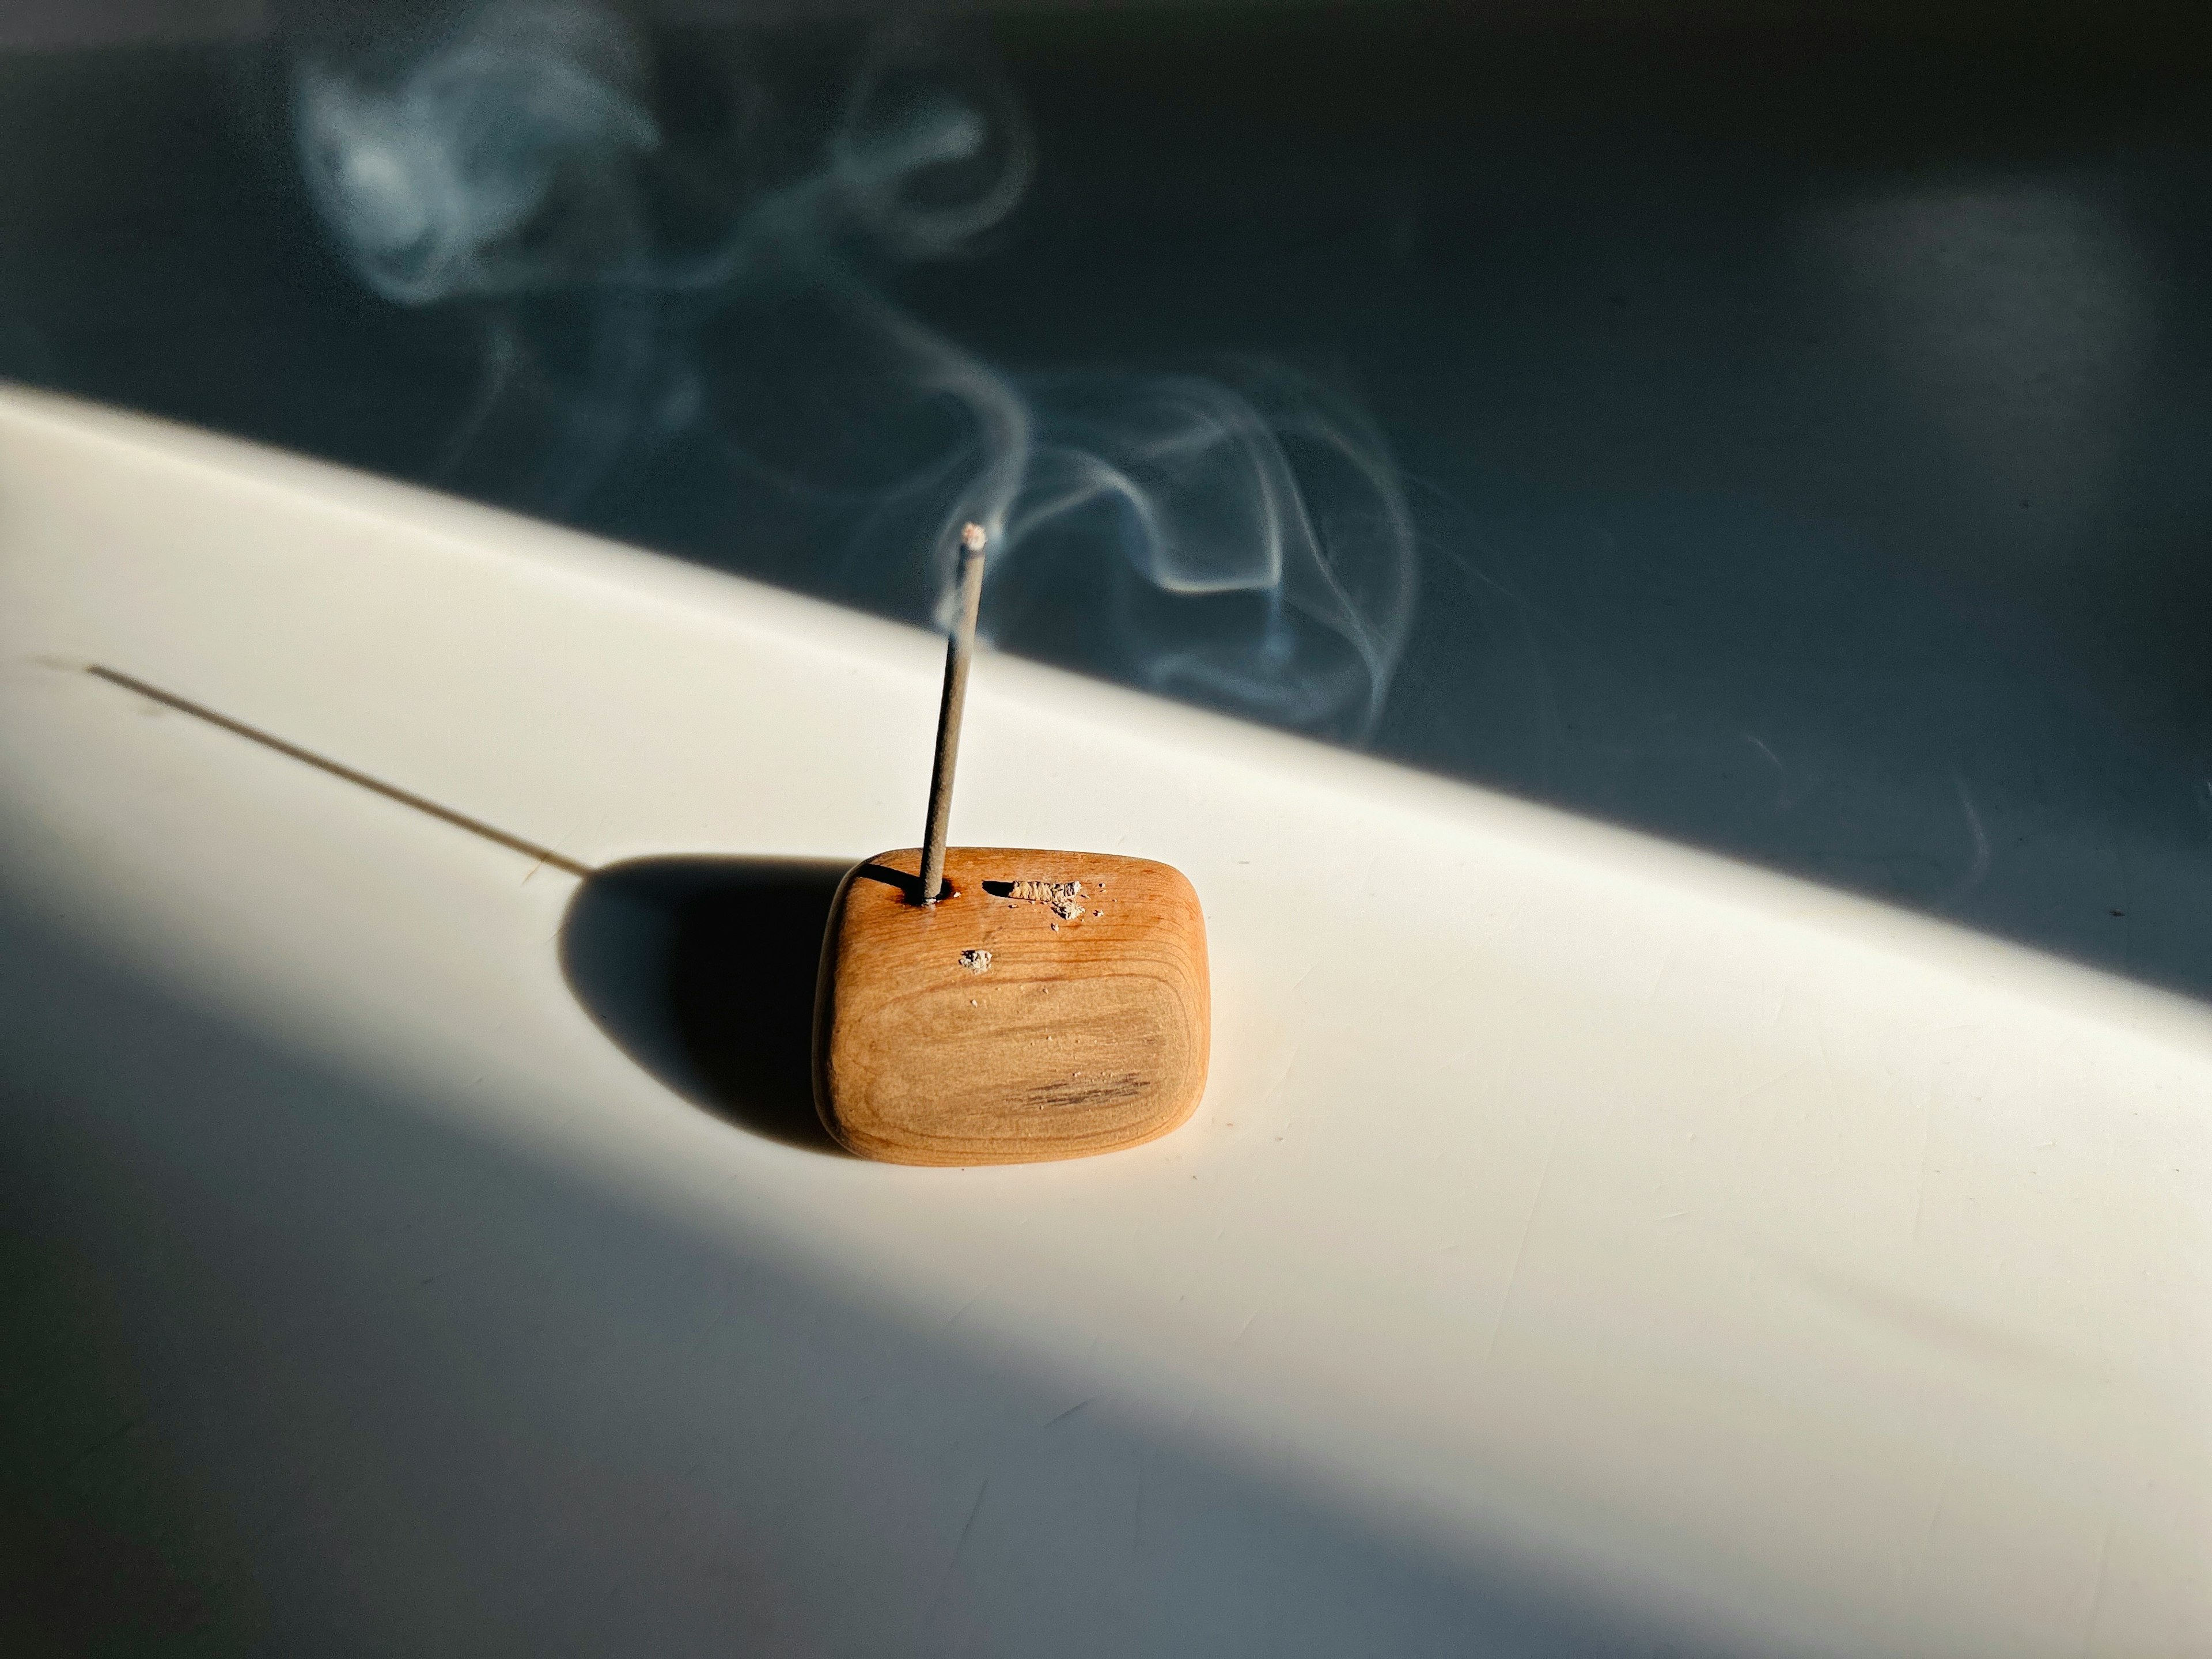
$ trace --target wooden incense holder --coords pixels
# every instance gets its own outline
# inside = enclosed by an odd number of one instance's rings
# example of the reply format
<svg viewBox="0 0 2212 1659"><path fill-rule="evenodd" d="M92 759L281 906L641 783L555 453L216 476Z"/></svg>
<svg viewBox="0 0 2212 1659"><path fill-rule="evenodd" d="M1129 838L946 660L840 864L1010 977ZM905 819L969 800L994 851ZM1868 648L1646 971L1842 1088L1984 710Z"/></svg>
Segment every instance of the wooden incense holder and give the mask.
<svg viewBox="0 0 2212 1659"><path fill-rule="evenodd" d="M1061 851L954 848L945 849L940 897L921 902L920 850L890 851L854 868L836 896L825 936L816 1012L814 1072L817 1107L827 1131L848 1150L868 1158L914 1164L955 1165L1035 1162L1085 1156L1134 1146L1175 1128L1194 1112L1206 1084L1210 1039L1209 985L1203 917L1194 890L1179 870L1153 860Z"/></svg>

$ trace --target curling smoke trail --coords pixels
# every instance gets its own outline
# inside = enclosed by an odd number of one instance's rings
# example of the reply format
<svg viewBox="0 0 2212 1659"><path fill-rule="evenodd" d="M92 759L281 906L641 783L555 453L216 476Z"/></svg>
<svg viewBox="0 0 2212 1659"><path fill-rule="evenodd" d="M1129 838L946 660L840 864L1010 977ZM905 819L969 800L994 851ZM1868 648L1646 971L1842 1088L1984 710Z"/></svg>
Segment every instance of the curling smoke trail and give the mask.
<svg viewBox="0 0 2212 1659"><path fill-rule="evenodd" d="M545 442L544 501L571 508L626 454L682 439L716 453L726 483L726 537L809 549L799 585L924 611L942 604L953 526L970 518L988 526L996 545L985 631L1193 700L1354 741L1373 731L1410 628L1415 583L1414 535L1397 473L1370 424L1292 377L1257 366L1228 375L1012 375L992 366L887 300L867 268L961 256L1015 210L1035 171L1026 127L1006 91L967 61L894 34L868 52L811 166L751 191L719 234L684 246L656 214L663 185L684 173L647 102L650 63L635 31L591 0L488 0L456 14L437 35L342 61L309 57L295 70L294 111L301 162L315 204L354 272L385 298L410 306L471 301L507 307L487 323L487 381L472 431L525 380L555 383L517 307L586 301L583 352Z"/></svg>

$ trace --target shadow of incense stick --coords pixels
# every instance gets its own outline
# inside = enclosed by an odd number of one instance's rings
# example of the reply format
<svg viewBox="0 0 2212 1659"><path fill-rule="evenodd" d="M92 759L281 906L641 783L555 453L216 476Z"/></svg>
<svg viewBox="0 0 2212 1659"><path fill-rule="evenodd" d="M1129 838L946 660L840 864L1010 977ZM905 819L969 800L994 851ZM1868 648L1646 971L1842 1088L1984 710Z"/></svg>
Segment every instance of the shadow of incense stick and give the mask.
<svg viewBox="0 0 2212 1659"><path fill-rule="evenodd" d="M318 754L131 676L100 665L88 665L83 671L89 675L220 728L336 777L571 875L587 878L595 873L593 867Z"/></svg>

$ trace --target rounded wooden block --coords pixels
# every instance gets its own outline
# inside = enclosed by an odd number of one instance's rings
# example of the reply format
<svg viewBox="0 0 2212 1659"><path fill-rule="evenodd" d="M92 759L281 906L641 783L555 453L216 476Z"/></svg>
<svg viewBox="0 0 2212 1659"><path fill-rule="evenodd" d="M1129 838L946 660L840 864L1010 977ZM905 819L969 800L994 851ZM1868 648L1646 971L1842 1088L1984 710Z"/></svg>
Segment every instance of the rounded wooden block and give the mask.
<svg viewBox="0 0 2212 1659"><path fill-rule="evenodd" d="M1178 1126L1194 1110L1205 1085L1210 1040L1210 996L1202 912L1194 888L1177 869L1152 860L1054 850L952 848L946 853L946 893L932 907L917 902L919 850L891 851L858 866L844 878L826 929L816 1013L814 1092L823 1125L840 1143L860 1157L908 1164L948 1165L1047 1161L1134 1146Z"/></svg>

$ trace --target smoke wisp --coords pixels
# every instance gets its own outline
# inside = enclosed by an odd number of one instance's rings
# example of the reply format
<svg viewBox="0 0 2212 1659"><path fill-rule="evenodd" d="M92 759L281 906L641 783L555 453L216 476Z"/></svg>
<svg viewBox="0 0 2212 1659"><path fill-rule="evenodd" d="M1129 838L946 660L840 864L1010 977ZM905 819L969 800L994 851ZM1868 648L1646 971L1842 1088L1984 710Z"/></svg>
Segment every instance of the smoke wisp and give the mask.
<svg viewBox="0 0 2212 1659"><path fill-rule="evenodd" d="M983 626L998 642L1270 722L1357 742L1374 731L1409 630L1416 588L1415 536L1401 481L1379 433L1356 410L1282 369L1252 362L1205 374L1024 371L1000 368L890 300L889 274L918 262L971 258L1024 200L1038 164L1021 111L981 54L894 31L869 44L820 131L779 109L770 75L738 66L720 89L722 138L679 145L655 112L655 69L636 30L592 0L483 0L427 33L346 53L303 53L292 75L299 157L314 203L349 268L383 298L409 307L475 307L483 316L483 383L448 455L456 476L503 454L524 505L569 514L625 477L680 494L689 535L803 588L912 616L942 609L955 526L973 518L994 532Z"/></svg>

